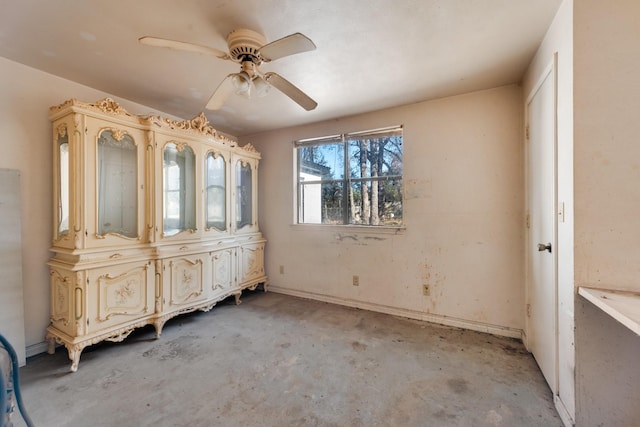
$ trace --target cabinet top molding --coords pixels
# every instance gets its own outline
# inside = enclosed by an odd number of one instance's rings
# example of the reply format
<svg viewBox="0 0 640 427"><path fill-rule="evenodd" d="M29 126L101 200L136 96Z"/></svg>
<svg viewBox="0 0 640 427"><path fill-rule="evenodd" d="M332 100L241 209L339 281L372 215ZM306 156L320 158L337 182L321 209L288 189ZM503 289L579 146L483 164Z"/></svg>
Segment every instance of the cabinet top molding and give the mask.
<svg viewBox="0 0 640 427"><path fill-rule="evenodd" d="M69 108L74 107L97 111L117 116L123 116L131 118L136 118L140 119L140 117L133 115L128 112L114 100L110 98L105 98L94 103L87 103L79 101L74 98L72 98L57 106L50 107L49 112L50 117L56 116L59 113Z"/></svg>
<svg viewBox="0 0 640 427"><path fill-rule="evenodd" d="M240 147L238 147L237 142L221 134L216 131L202 112L192 119L180 121L156 115L143 116L133 115L127 111L113 99L107 98L91 103L82 102L74 98L72 98L56 106L50 107L49 112L50 119L54 120L65 113L68 109L77 110L92 111L101 114L105 114L112 118L124 119L129 122L133 122L151 128L156 128L174 131L185 132L201 136L213 138L219 142L230 147L236 147L244 150L250 152L256 152L255 148L250 144Z"/></svg>

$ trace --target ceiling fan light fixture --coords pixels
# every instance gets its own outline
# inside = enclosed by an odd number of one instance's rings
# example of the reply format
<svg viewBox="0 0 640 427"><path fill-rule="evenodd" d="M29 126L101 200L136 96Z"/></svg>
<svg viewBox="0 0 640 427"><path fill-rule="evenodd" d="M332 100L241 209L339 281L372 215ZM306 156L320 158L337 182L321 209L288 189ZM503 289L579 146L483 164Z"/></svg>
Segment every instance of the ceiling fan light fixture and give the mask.
<svg viewBox="0 0 640 427"><path fill-rule="evenodd" d="M271 87L271 85L266 82L262 77L258 76L253 81L254 86L256 95L258 97L262 97L266 96L269 92Z"/></svg>
<svg viewBox="0 0 640 427"><path fill-rule="evenodd" d="M251 79L249 75L245 71L241 71L240 73L235 74L232 78L232 82L234 86L236 94L249 98L251 91Z"/></svg>

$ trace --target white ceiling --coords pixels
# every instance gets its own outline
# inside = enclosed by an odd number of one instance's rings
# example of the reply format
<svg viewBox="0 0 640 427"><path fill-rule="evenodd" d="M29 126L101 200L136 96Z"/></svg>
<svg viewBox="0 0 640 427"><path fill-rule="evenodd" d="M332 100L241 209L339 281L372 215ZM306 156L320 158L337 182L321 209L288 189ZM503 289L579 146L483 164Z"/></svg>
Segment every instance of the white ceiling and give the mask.
<svg viewBox="0 0 640 427"><path fill-rule="evenodd" d="M94 0L0 0L0 56L148 106L178 117L191 118L203 110L217 130L240 136L267 130L329 119L519 82L562 0ZM148 35L196 43L227 51L226 34L237 28L247 28L263 33L269 42L295 32L302 32L315 42L317 50L283 58L261 66L262 72L275 71L296 85L318 102L317 108L309 113L280 93L273 89L266 98L247 100L233 94L221 111L205 111L204 107L212 93L226 75L239 71L239 64L198 54L140 45L136 39Z"/></svg>

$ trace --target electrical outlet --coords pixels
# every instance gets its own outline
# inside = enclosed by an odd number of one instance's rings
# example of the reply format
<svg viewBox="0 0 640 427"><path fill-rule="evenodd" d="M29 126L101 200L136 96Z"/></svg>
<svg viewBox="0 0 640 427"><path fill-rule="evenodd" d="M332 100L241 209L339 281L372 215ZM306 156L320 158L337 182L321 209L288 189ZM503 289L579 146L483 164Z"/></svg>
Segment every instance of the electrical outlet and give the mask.
<svg viewBox="0 0 640 427"><path fill-rule="evenodd" d="M359 286L359 276L355 275L353 277L353 286Z"/></svg>
<svg viewBox="0 0 640 427"><path fill-rule="evenodd" d="M423 295L428 296L430 296L430 285L428 284L423 284L422 288L423 294Z"/></svg>
<svg viewBox="0 0 640 427"><path fill-rule="evenodd" d="M284 274L284 266L282 265L280 265L279 269L279 273L282 274Z"/></svg>

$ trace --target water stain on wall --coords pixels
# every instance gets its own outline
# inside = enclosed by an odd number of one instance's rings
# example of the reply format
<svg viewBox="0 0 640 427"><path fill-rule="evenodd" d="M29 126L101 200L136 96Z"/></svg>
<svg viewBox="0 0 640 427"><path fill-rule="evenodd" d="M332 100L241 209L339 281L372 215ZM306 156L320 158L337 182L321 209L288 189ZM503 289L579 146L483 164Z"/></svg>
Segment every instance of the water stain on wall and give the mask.
<svg viewBox="0 0 640 427"><path fill-rule="evenodd" d="M409 179L404 181L404 192L405 200L420 199L426 198L430 198L432 194L432 187L430 179Z"/></svg>
<svg viewBox="0 0 640 427"><path fill-rule="evenodd" d="M426 313L432 313L436 311L437 305L439 298L443 296L443 292L442 285L446 277L438 273L433 271L433 267L431 263L425 260L425 261L419 264L420 277L421 281L420 286L428 286L429 290L429 295L424 295L428 300L425 309Z"/></svg>

